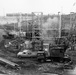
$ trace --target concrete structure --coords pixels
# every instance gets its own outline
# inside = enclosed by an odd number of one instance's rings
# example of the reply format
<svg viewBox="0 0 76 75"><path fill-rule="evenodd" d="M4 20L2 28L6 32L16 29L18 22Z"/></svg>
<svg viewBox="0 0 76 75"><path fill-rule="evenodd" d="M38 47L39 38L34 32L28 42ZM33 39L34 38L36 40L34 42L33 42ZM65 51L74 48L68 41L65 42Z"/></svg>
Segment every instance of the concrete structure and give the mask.
<svg viewBox="0 0 76 75"><path fill-rule="evenodd" d="M75 28L76 24L76 13L71 13L67 15L62 15L62 29L69 29L70 31L71 28Z"/></svg>
<svg viewBox="0 0 76 75"><path fill-rule="evenodd" d="M70 22L70 15L63 15L62 14L61 19L62 30L65 29L69 29L69 31L71 27Z"/></svg>
<svg viewBox="0 0 76 75"><path fill-rule="evenodd" d="M71 13L66 15L65 14L61 16L61 19L62 23L61 21L62 29L62 30L66 32L67 33L68 31L68 33L72 32L74 35L76 31L76 13L72 13L74 12Z"/></svg>

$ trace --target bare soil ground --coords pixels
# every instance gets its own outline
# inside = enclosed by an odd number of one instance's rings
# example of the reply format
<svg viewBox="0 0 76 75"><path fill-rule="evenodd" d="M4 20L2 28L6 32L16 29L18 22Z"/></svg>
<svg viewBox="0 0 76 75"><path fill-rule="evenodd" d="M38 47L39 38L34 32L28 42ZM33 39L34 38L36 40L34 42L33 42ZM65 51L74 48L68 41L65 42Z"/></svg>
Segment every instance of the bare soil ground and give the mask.
<svg viewBox="0 0 76 75"><path fill-rule="evenodd" d="M0 49L1 47L0 52L0 57L6 58L7 59L20 65L21 69L19 70L14 69L10 67L5 67L4 65L0 64L0 71L1 71L9 75L48 75L55 74L62 75L66 75L65 72L65 71L69 70L67 69L63 66L63 62L62 64L56 63L54 62L53 64L52 62L48 63L39 63L35 60L37 59L32 59L28 58L28 59L25 58L21 59L17 58L16 54L18 53L14 53L7 50L9 49L5 49L3 45L4 43L4 42L3 40L0 44ZM70 67L73 68L73 67L76 63L76 51L71 51L67 54L69 54L73 61L73 65ZM20 62L25 62L23 64Z"/></svg>

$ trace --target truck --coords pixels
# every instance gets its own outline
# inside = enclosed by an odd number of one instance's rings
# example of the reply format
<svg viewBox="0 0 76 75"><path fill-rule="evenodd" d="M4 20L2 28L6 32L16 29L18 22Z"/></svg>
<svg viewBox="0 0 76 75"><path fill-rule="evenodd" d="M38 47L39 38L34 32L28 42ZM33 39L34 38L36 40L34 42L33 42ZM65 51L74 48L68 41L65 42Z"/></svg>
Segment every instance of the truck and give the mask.
<svg viewBox="0 0 76 75"><path fill-rule="evenodd" d="M71 61L71 57L70 59L69 56L65 56L65 53L68 48L69 48L68 45L69 44L61 43L57 43L53 45L50 43L43 43L43 49L38 51L37 56L38 61L40 62L49 60L53 62L56 61L60 62L64 62L67 61L67 62Z"/></svg>

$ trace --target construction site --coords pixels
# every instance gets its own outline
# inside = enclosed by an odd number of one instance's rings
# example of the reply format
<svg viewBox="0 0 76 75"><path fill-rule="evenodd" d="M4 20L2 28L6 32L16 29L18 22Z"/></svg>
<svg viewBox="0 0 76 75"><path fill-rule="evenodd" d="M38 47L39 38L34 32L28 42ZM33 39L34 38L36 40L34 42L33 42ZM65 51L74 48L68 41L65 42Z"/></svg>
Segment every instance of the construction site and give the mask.
<svg viewBox="0 0 76 75"><path fill-rule="evenodd" d="M76 35L75 31L76 17L75 19L76 13L72 13L67 15L62 15L58 13L57 15L45 15L41 12L33 12L30 14L24 14L20 13L12 14L8 14L4 17L1 17L0 20L1 24L0 22L0 71L5 75L74 75L69 72L73 72L75 68L76 62Z"/></svg>

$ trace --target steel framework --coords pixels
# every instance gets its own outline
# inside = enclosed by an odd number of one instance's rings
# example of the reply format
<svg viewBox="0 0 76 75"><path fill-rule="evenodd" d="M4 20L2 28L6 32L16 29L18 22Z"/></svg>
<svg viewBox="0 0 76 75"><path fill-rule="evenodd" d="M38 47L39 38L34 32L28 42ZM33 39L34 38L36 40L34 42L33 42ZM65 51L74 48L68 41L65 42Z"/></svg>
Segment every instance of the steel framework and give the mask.
<svg viewBox="0 0 76 75"><path fill-rule="evenodd" d="M32 12L32 40L39 39L41 39L41 34L42 26L42 22L43 18L42 20L43 16L43 13L41 12Z"/></svg>

